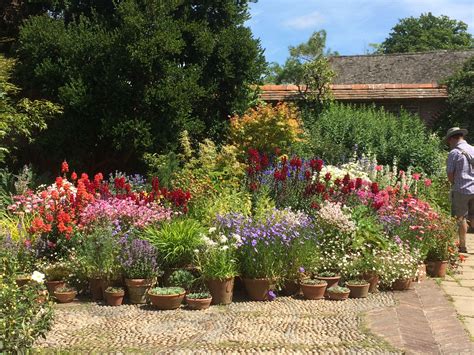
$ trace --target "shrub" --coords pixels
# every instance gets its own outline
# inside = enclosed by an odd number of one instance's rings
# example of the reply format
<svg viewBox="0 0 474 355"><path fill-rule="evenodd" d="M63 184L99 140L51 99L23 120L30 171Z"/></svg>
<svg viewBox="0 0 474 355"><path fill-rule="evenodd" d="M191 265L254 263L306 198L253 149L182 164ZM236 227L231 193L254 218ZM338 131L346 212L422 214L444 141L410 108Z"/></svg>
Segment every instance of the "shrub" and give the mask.
<svg viewBox="0 0 474 355"><path fill-rule="evenodd" d="M168 285L172 287L180 287L185 289L186 290L191 290L193 286L196 281L196 277L189 271L181 269L175 271L169 276L168 281Z"/></svg>
<svg viewBox="0 0 474 355"><path fill-rule="evenodd" d="M284 153L288 153L291 149L291 145L302 140L303 136L302 125L299 112L295 107L282 103L275 106L267 105L262 105L249 109L244 115L240 116L236 115L231 118L230 135L230 141L240 149L240 152L244 153L252 147L268 154L274 152L277 147Z"/></svg>
<svg viewBox="0 0 474 355"><path fill-rule="evenodd" d="M392 164L394 157L398 159L399 167L405 169L411 165L428 173L436 171L440 165L440 140L434 135L430 135L420 118L402 111L399 117L380 109L373 107L358 107L336 103L333 104L317 118L312 117L312 113L307 113L306 122L311 122L309 128L310 142L315 154L323 157L333 164L337 164L345 161L353 155L354 148L359 153L367 154L371 153L375 154L380 164Z"/></svg>
<svg viewBox="0 0 474 355"><path fill-rule="evenodd" d="M146 279L156 277L158 273L157 251L152 244L147 241L138 239L134 239L125 235L119 241L121 248L121 252L119 258L125 277L129 279Z"/></svg>
<svg viewBox="0 0 474 355"><path fill-rule="evenodd" d="M149 294L156 295L179 295L185 293L185 291L183 288L179 287L166 287L162 288L160 287L156 287L149 290Z"/></svg>
<svg viewBox="0 0 474 355"><path fill-rule="evenodd" d="M194 250L198 249L202 244L202 234L206 231L198 221L191 219L177 219L162 224L161 227L150 226L140 233L141 238L150 242L157 250L166 267L181 267L186 266L192 263L194 256Z"/></svg>

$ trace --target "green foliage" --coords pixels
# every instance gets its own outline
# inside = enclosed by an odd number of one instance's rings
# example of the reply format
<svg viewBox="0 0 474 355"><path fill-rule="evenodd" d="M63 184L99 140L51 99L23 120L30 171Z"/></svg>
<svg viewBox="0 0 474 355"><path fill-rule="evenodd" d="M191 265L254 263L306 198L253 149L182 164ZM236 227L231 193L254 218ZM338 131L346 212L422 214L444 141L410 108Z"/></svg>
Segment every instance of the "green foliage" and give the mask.
<svg viewBox="0 0 474 355"><path fill-rule="evenodd" d="M47 129L47 121L58 115L61 111L60 107L46 100L33 100L18 97L19 88L10 82L11 75L15 65L15 61L4 57L0 55L0 163L4 163L7 154L9 162L15 162L17 150L26 143L32 143L39 132Z"/></svg>
<svg viewBox="0 0 474 355"><path fill-rule="evenodd" d="M120 267L118 259L120 248L117 241L119 236L114 235L114 229L112 225L106 224L102 225L98 224L74 237L79 240L76 253L76 257L81 268L81 273L86 278L98 278L115 279L120 271Z"/></svg>
<svg viewBox="0 0 474 355"><path fill-rule="evenodd" d="M381 224L373 213L373 209L365 205L360 205L352 209L352 219L355 221L357 228L355 235L352 241L352 249L356 252L365 252L375 250L383 250L388 248L387 240Z"/></svg>
<svg viewBox="0 0 474 355"><path fill-rule="evenodd" d="M131 0L119 1L105 0L98 6L93 2L71 1L78 6L67 5L52 11L50 15L30 18L21 29L18 52L20 60L19 77L26 90L61 103L64 107L64 118L48 128L33 148L32 159L40 151L54 161L59 161L65 157L79 169L87 165L92 170L99 166L104 170L137 168L144 153L164 153L176 147L180 132L187 130L200 139L206 136L220 137L227 125L227 118L247 102L251 85L258 82L265 63L260 44L244 24L248 17L248 1L193 2L152 0L148 1Z"/></svg>
<svg viewBox="0 0 474 355"><path fill-rule="evenodd" d="M172 272L167 281L168 286L184 288L186 290L191 290L196 281L196 278L190 271L181 269Z"/></svg>
<svg viewBox="0 0 474 355"><path fill-rule="evenodd" d="M149 290L148 293L154 295L177 295L184 294L185 292L185 290L183 288L179 287L162 287L164 288L158 287L156 287Z"/></svg>
<svg viewBox="0 0 474 355"><path fill-rule="evenodd" d="M447 129L451 127L457 126L465 128L474 133L474 56L465 62L462 69L445 81L448 88L448 106L440 119L440 123L443 135Z"/></svg>
<svg viewBox="0 0 474 355"><path fill-rule="evenodd" d="M430 11L426 14L421 14L419 18L409 17L400 20L398 24L393 27L389 36L380 46L379 51L386 54L393 53L421 52L425 51L446 49L450 50L469 49L474 47L474 41L472 36L468 31L468 25L464 22L455 20L443 15L436 17Z"/></svg>
<svg viewBox="0 0 474 355"><path fill-rule="evenodd" d="M140 233L141 238L150 242L157 249L160 256L166 267L182 267L190 265L194 258L194 250L198 249L202 244L202 234L206 231L198 221L191 219L175 219L171 221L163 223L160 227L150 226Z"/></svg>
<svg viewBox="0 0 474 355"><path fill-rule="evenodd" d="M239 267L237 261L236 251L235 247L226 245L222 245L209 246L201 253L197 255L197 264L204 280L226 280L234 277L239 274Z"/></svg>
<svg viewBox="0 0 474 355"><path fill-rule="evenodd" d="M398 117L381 109L373 107L359 107L334 103L318 117L308 111L305 118L310 136L310 142L314 155L323 157L327 163L335 165L347 161L353 154L355 148L358 154L374 154L380 164L389 165L397 158L399 167L406 170L410 165L429 174L438 171L440 167L441 144L440 140L429 132L419 117L403 112Z"/></svg>
<svg viewBox="0 0 474 355"><path fill-rule="evenodd" d="M202 292L198 293L191 293L186 295L186 298L189 299L207 299L211 298L211 297L210 293L206 292Z"/></svg>
<svg viewBox="0 0 474 355"><path fill-rule="evenodd" d="M72 272L70 263L64 262L55 262L57 263L48 264L44 267L43 271L48 281L63 281L67 280L70 276Z"/></svg>

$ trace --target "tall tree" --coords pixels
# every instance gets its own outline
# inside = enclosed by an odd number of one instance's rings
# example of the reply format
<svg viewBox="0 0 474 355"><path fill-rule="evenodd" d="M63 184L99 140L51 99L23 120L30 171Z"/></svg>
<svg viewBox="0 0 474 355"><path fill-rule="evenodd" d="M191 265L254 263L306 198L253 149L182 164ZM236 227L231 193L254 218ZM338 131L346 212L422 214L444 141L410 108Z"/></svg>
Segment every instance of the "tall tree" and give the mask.
<svg viewBox="0 0 474 355"><path fill-rule="evenodd" d="M393 27L392 31L378 49L378 52L386 54L395 53L420 52L434 50L457 50L474 48L474 41L472 36L468 31L468 25L464 22L455 20L443 15L437 17L430 13L422 14L419 18L409 17L400 20L398 24Z"/></svg>
<svg viewBox="0 0 474 355"><path fill-rule="evenodd" d="M88 1L70 0L62 10L64 15L32 17L21 29L18 54L20 58L19 77L28 94L48 98L64 105L64 117L54 123L32 150L24 153L44 163L68 157L90 169L136 168L144 152L167 151L176 144L180 132L186 130L199 139L206 135L220 136L226 126L229 115L242 106L248 95L248 85L258 82L265 64L260 44L244 24L248 17L248 0L237 1L231 0L115 0Z"/></svg>

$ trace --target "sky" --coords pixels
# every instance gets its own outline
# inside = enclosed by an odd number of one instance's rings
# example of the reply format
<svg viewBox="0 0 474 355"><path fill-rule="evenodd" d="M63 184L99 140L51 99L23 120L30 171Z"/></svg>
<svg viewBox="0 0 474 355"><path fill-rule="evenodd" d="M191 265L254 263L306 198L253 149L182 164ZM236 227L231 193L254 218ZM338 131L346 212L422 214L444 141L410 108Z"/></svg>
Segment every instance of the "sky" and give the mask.
<svg viewBox="0 0 474 355"><path fill-rule="evenodd" d="M369 43L381 43L387 36L400 19L411 16L419 17L421 13L432 12L435 16L446 15L453 19L460 20L468 24L470 33L474 35L474 0L326 0L259 0L251 5L251 19L246 23L252 30L255 37L260 39L267 61L283 64L288 56L288 46L306 42L314 31L324 29L327 33L327 47L341 55L365 54L370 49Z"/></svg>

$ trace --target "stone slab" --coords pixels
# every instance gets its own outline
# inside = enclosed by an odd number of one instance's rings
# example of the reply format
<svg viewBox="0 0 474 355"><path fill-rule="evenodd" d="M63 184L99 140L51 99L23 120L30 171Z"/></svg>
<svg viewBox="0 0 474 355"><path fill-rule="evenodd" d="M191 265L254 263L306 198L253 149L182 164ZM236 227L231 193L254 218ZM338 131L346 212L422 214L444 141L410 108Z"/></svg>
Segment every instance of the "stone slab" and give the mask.
<svg viewBox="0 0 474 355"><path fill-rule="evenodd" d="M471 289L467 287L462 287L457 285L455 286L449 285L445 285L443 282L442 287L443 289L448 295L453 296L463 296L470 297L470 296L474 297L474 291ZM474 303L474 298L473 301Z"/></svg>
<svg viewBox="0 0 474 355"><path fill-rule="evenodd" d="M474 294L473 297L457 296L452 296L453 302L457 312L461 315L463 316L474 317Z"/></svg>
<svg viewBox="0 0 474 355"><path fill-rule="evenodd" d="M460 279L459 282L462 285L460 286L467 287L474 287L474 280L468 280ZM473 295L474 297L474 294Z"/></svg>

